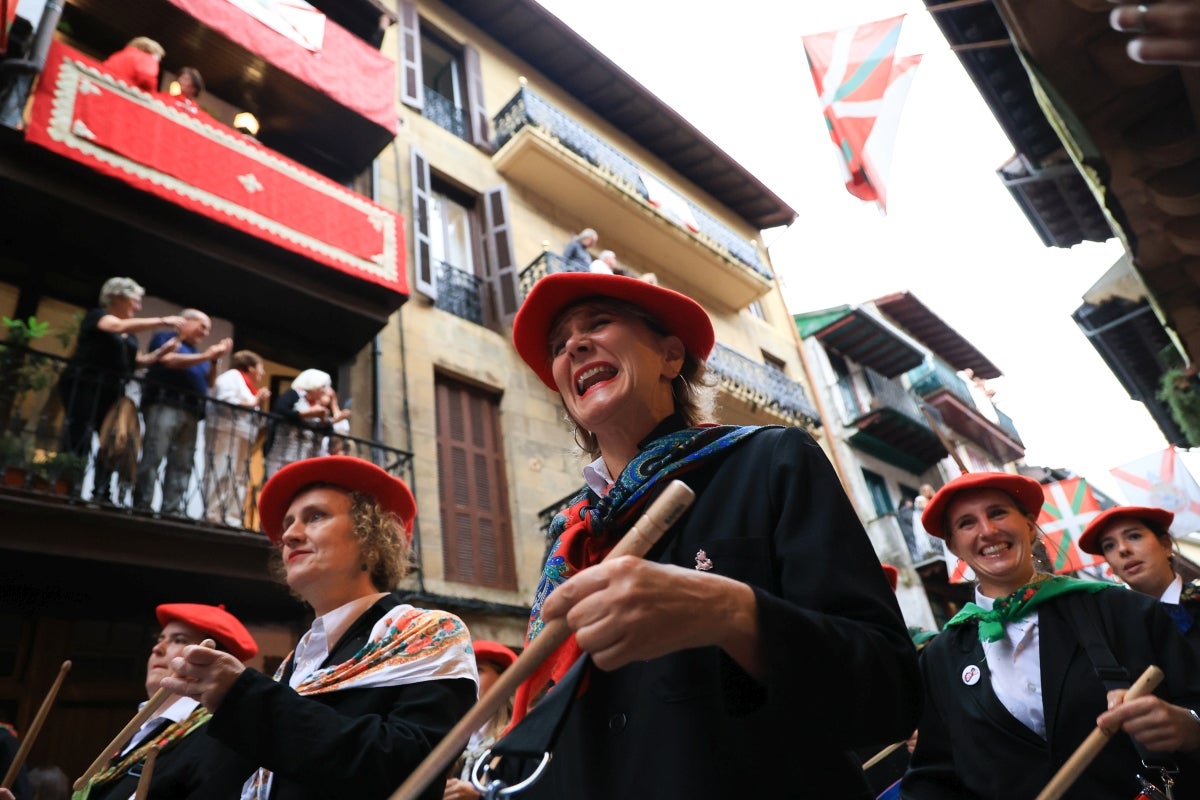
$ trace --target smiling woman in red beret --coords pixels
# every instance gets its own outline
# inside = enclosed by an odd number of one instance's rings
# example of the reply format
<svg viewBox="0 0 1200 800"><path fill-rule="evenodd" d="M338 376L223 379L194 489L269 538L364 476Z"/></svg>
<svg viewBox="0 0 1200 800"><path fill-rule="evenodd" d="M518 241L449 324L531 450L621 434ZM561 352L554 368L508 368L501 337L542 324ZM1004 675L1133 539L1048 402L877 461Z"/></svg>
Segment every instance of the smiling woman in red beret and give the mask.
<svg viewBox="0 0 1200 800"><path fill-rule="evenodd" d="M203 732L212 713L192 697L176 693L165 701L155 716L146 722L120 750L107 767L96 774L87 787L74 795L76 800L126 800L134 794L147 756L152 747L159 748L148 796L152 800L170 800L188 797L206 783L211 769L231 754ZM257 643L241 622L221 606L187 603L158 605L155 614L162 628L148 658L145 684L148 698L158 690L163 677L169 674L169 663L187 648L211 637L218 647L239 662L246 662L258 653Z"/></svg>
<svg viewBox="0 0 1200 800"><path fill-rule="evenodd" d="M1135 590L1160 600L1182 633L1200 643L1200 625L1196 625L1200 612L1200 580L1185 584L1174 568L1174 546L1169 530L1174 518L1173 512L1154 507L1118 506L1103 511L1088 524L1078 542L1080 549L1104 557L1118 578Z"/></svg>
<svg viewBox="0 0 1200 800"><path fill-rule="evenodd" d="M327 456L295 462L277 471L263 488L258 502L263 530L276 546L276 567L293 593L309 604L317 618L272 679L225 655L202 648L188 648L170 664L178 676L164 678L162 686L199 698L213 713L208 734L239 755L216 771L204 797L285 800L348 798L371 800L389 796L475 701L477 676L466 627L448 612L418 609L404 603L394 589L408 570L415 500L404 482L365 460L346 456ZM432 787L423 797L440 798L441 787Z"/></svg>
<svg viewBox="0 0 1200 800"><path fill-rule="evenodd" d="M1074 800L1134 797L1140 788L1135 776L1141 771L1161 786L1161 775L1145 768L1135 744L1170 755L1182 768L1175 797L1193 796L1200 777L1200 718L1191 710L1200 707L1200 654L1186 642L1155 600L1108 584L1035 573L1032 549L1040 532L1035 522L1043 503L1042 486L1032 479L1010 473L977 473L960 476L939 489L924 510L921 521L929 533L945 540L949 550L971 567L976 576L975 603L968 603L923 650L921 661L926 701L916 746L900 794L914 800L1034 797L1096 726L1120 731L1063 796ZM1166 678L1156 693L1119 705L1126 687L1152 663L1164 669Z"/></svg>
<svg viewBox="0 0 1200 800"><path fill-rule="evenodd" d="M916 722L918 702L916 656L869 540L821 447L801 428L712 425L705 362L714 346L714 328L703 307L684 295L632 277L587 273L557 273L537 281L514 320L516 350L543 383L557 394L591 463L583 469L587 487L551 525L555 541L536 594L527 638L536 639L548 619L564 619L575 635L517 693L515 715L522 717L586 650L597 669L587 674L587 688L571 708L547 771L523 797L618 798L707 798L796 796L862 798L871 796L851 749L906 737ZM697 500L646 559L624 557L599 563L662 487L676 477L694 489Z"/></svg>

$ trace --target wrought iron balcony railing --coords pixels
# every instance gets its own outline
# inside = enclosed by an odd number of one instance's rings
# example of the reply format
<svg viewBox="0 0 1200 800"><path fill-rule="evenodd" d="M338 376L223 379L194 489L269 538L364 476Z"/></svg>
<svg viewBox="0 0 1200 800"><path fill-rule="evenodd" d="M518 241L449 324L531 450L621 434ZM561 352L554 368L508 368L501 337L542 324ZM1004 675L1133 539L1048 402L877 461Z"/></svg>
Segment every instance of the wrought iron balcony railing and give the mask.
<svg viewBox="0 0 1200 800"><path fill-rule="evenodd" d="M918 394L924 396L930 394L939 389L945 388L973 409L978 410L970 391L965 382L954 370L939 361L933 360L927 360L924 364L911 370L907 374L912 390Z"/></svg>
<svg viewBox="0 0 1200 800"><path fill-rule="evenodd" d="M462 108L455 105L453 101L443 96L426 85L424 91L424 105L422 111L422 115L443 129L464 140L467 136L464 112Z"/></svg>
<svg viewBox="0 0 1200 800"><path fill-rule="evenodd" d="M769 409L795 424L821 425L820 416L808 399L802 386L780 371L752 360L718 342L708 360L708 367L718 378L722 389L753 404Z"/></svg>
<svg viewBox="0 0 1200 800"><path fill-rule="evenodd" d="M922 410L922 402L896 380L890 379L867 367L863 367L872 394L871 409L881 405L893 409L927 429L931 427ZM926 409L932 413L937 413L931 409Z"/></svg>
<svg viewBox="0 0 1200 800"><path fill-rule="evenodd" d="M481 295L483 282L479 277L459 269L444 262L438 261L438 273L437 296L435 306L439 309L480 325L484 324L483 304Z"/></svg>
<svg viewBox="0 0 1200 800"><path fill-rule="evenodd" d="M649 192L638 172L649 173L624 154L593 133L569 115L526 87L522 87L494 119L497 151L526 125L536 127L607 175L609 179L629 192L649 201ZM683 197L698 228L697 235L768 280L773 278L771 271L761 260L755 245Z"/></svg>
<svg viewBox="0 0 1200 800"><path fill-rule="evenodd" d="M571 265L561 256L549 251L545 251L522 270L519 276L519 287L522 299L528 295L534 284L538 280L546 275L559 272L572 271Z"/></svg>
<svg viewBox="0 0 1200 800"><path fill-rule="evenodd" d="M329 424L306 424L295 417L259 411L153 384L139 376L119 374L0 342L0 471L6 490L64 498L69 503L91 504L115 510L254 531L257 526L257 494L267 477L288 463L323 454L346 454L366 459L401 477L411 479L412 454L383 444L339 433ZM163 435L172 428L167 417L181 413L202 417L192 433ZM153 395L161 402L137 404ZM121 409L109 415L115 404Z"/></svg>
<svg viewBox="0 0 1200 800"><path fill-rule="evenodd" d="M1012 436L1016 442L1024 444L1010 416L1006 414L998 408L994 408L996 414L999 427Z"/></svg>

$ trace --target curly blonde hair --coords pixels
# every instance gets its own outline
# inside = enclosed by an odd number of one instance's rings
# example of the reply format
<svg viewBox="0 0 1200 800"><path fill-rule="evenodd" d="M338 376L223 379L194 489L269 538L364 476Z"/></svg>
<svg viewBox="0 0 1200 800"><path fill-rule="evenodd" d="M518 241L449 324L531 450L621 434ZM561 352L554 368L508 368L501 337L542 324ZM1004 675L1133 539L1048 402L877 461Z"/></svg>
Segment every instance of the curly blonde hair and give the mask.
<svg viewBox="0 0 1200 800"><path fill-rule="evenodd" d="M353 526L352 533L358 543L364 565L369 569L372 584L380 592L392 591L408 573L411 567L411 546L403 524L397 515L385 509L373 496L326 482L318 482L299 488L294 497L316 488L332 488L348 494L351 500L350 514ZM276 547L270 558L269 568L272 577L286 584L286 570L282 557L282 547ZM293 590L292 595L300 597Z"/></svg>

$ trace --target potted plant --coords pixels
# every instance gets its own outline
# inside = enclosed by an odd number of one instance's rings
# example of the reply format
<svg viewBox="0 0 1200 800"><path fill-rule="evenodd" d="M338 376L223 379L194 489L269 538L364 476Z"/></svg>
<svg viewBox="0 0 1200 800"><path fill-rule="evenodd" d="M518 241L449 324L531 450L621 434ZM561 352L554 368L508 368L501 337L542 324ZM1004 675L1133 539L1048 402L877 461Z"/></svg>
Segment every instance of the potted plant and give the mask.
<svg viewBox="0 0 1200 800"><path fill-rule="evenodd" d="M45 473L48 480L57 494L64 496L70 496L86 470L88 463L88 455L65 451L58 451L45 460Z"/></svg>
<svg viewBox="0 0 1200 800"><path fill-rule="evenodd" d="M25 486L29 459L29 450L20 436L10 433L0 434L0 468L3 472L4 484L8 486L21 487Z"/></svg>
<svg viewBox="0 0 1200 800"><path fill-rule="evenodd" d="M49 387L55 379L53 360L31 349L31 343L49 333L49 323L39 321L32 316L24 320L2 317L0 322L7 334L4 342L0 343L0 430L14 430L13 419L19 415L20 403L27 393L40 391Z"/></svg>

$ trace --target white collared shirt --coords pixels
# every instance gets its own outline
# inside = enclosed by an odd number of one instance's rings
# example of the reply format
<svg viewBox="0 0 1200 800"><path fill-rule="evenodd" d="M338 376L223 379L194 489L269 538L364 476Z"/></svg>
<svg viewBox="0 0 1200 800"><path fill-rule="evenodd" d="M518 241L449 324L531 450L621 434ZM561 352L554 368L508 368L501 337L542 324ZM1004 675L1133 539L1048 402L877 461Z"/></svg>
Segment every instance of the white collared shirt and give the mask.
<svg viewBox="0 0 1200 800"><path fill-rule="evenodd" d="M294 667L289 684L294 690L307 678L320 669L323 662L329 657L331 648L345 631L349 624L388 593L375 593L351 601L326 614L316 618L309 630L300 640L295 649L293 659Z"/></svg>
<svg viewBox="0 0 1200 800"><path fill-rule="evenodd" d="M131 738L125 747L121 751L119 755L123 756L142 744L147 738L151 730L163 720L168 720L173 723L181 722L189 716L200 703L195 699L187 697L179 697L171 704L159 709L157 714L145 722ZM139 710L147 704L144 702L139 705Z"/></svg>
<svg viewBox="0 0 1200 800"><path fill-rule="evenodd" d="M1176 605L1180 603L1181 594L1183 586L1183 582L1182 578L1179 574L1175 574L1173 581L1168 586L1160 598L1160 602Z"/></svg>
<svg viewBox="0 0 1200 800"><path fill-rule="evenodd" d="M1046 728L1042 694L1038 611L1033 611L1028 616L1005 625L1005 638L995 642L984 642L982 646L991 674L992 688L999 700L1012 715L1041 738L1046 739ZM981 594L977 587L975 603L989 612L993 608L994 600Z"/></svg>
<svg viewBox="0 0 1200 800"><path fill-rule="evenodd" d="M600 496L605 496L614 482L602 456L583 468L583 476L586 483L591 490Z"/></svg>

